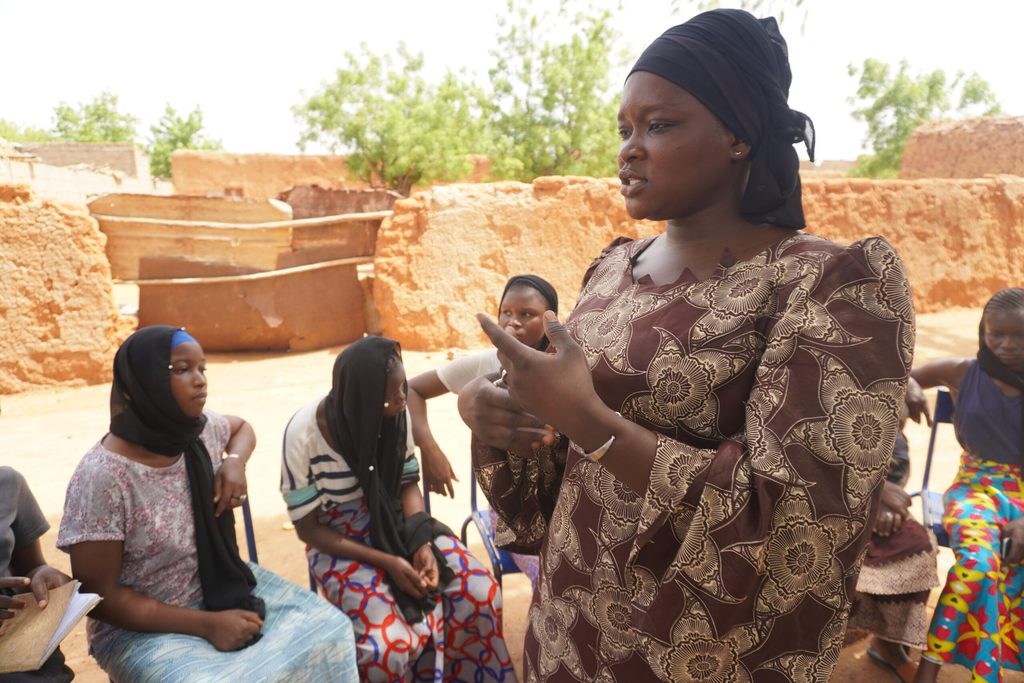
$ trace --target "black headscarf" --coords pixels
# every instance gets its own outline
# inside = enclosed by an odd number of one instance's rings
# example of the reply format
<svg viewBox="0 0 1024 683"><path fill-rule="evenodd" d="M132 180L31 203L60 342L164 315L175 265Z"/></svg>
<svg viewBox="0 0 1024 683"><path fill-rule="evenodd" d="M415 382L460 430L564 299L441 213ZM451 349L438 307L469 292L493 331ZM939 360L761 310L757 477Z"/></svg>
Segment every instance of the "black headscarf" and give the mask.
<svg viewBox="0 0 1024 683"><path fill-rule="evenodd" d="M717 9L700 14L665 32L644 51L630 72L646 71L667 79L690 93L706 107L736 136L751 147L749 179L741 201L741 212L748 221L795 229L803 228L805 224L801 202L799 163L793 144L804 141L810 160L814 160L814 128L808 116L789 107L787 101L792 78L786 43L774 18L757 19L745 10Z"/></svg>
<svg viewBox="0 0 1024 683"><path fill-rule="evenodd" d="M513 275L507 282L499 300L499 306L511 288L525 286L534 289L545 299L548 309L558 314L558 295L554 287L546 280L536 275L530 274ZM549 342L545 334L541 340L537 348L542 351L547 349Z"/></svg>
<svg viewBox="0 0 1024 683"><path fill-rule="evenodd" d="M198 568L205 609L212 611L235 609L251 610L265 617L264 601L252 595L257 580L238 554L233 511L229 509L216 518L214 512L213 470L209 453L199 437L206 423L206 416L191 418L183 412L171 393L169 369L173 334L180 328L165 326L150 326L138 330L123 343L115 355L110 403L110 432L125 440L139 445L156 454L173 457L183 453L193 508Z"/></svg>
<svg viewBox="0 0 1024 683"><path fill-rule="evenodd" d="M325 417L332 439L362 488L370 515L370 536L373 547L383 552L410 560L418 548L438 535L452 532L423 512L404 520L401 499L401 483L406 453L408 427L404 411L393 417L383 416L388 373L394 361L400 361L401 348L397 341L370 335L350 345L336 358L332 378L332 389L326 398ZM407 621L417 622L434 607L429 595L420 602L402 591L391 581L396 599ZM454 576L439 552L433 548L444 583Z"/></svg>
<svg viewBox="0 0 1024 683"><path fill-rule="evenodd" d="M1016 372L1004 364L987 345L985 339L984 320L987 313L999 311L1024 312L1024 288L1009 288L1000 291L991 298L984 308L982 320L979 324L979 348L977 359L981 368L986 374L1007 384L1024 393L1024 374ZM1021 407L1021 430L1022 442L1020 446L1020 456L1024 464L1024 398L1022 398Z"/></svg>

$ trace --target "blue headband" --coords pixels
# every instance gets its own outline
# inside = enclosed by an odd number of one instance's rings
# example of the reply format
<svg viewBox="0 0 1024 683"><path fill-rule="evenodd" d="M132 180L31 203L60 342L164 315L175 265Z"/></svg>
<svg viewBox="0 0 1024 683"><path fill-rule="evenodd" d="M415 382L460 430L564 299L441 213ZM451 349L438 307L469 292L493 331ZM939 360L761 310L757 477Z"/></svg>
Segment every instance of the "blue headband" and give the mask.
<svg viewBox="0 0 1024 683"><path fill-rule="evenodd" d="M183 329L177 329L172 335L170 348L172 349L181 344L191 342L199 344L194 338Z"/></svg>

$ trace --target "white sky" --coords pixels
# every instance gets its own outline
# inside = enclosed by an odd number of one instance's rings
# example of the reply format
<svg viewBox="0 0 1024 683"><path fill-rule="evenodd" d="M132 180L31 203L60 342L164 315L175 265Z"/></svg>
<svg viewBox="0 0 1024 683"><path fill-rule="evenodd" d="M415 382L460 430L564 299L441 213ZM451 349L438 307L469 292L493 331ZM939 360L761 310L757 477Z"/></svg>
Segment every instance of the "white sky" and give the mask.
<svg viewBox="0 0 1024 683"><path fill-rule="evenodd" d="M413 51L422 51L432 74L466 66L484 81L496 30L495 17L504 0L357 0L266 2L202 1L0 0L0 117L23 125L50 128L53 109L59 102L79 103L107 89L120 96L120 108L140 118L139 134L144 138L168 101L181 112L201 105L208 135L221 139L228 151L295 153L299 130L290 110L341 66L343 53L366 41L378 52L390 50L403 40ZM850 116L854 80L847 75L847 65L871 57L892 63L906 57L915 70L978 71L993 87L1007 114L1024 115L1024 79L1020 72L1020 31L1024 23L1024 1L1012 0L804 0L808 10L805 33L801 36L798 15L790 16L781 28L789 43L794 82L789 103L814 118L818 135L818 159L853 159L859 152L864 129ZM689 12L671 13L672 0L625 0L616 20L622 44L634 58L658 33L689 16ZM534 0L537 7L557 5L557 0ZM620 83L625 72L613 76Z"/></svg>

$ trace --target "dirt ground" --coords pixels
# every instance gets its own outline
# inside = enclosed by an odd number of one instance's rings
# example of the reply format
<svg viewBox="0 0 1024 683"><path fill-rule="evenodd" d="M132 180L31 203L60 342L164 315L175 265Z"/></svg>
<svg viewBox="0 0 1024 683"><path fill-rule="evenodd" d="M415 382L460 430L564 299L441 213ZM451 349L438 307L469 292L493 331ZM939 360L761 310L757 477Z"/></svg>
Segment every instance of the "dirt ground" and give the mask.
<svg viewBox="0 0 1024 683"><path fill-rule="evenodd" d="M261 565L301 585L307 585L303 548L293 532L284 528L287 519L278 489L281 434L291 414L310 399L328 391L332 364L338 348L298 354L211 354L209 358L210 409L241 416L253 424L260 440L249 466L249 488ZM53 528L42 540L48 562L69 572L67 556L54 547L67 483L81 455L104 434L108 420L108 385L34 392L0 397L0 464L13 466L25 476ZM469 509L469 433L458 416L454 399L451 395L431 400L429 407L432 430L462 479L457 485L454 500L433 496L433 514L453 528L459 528ZM949 355L974 355L979 310L954 310L919 317L917 363ZM529 582L521 574L505 577L504 592L506 638L516 665L520 665L525 618L530 598ZM846 648L832 680L853 683L879 683L890 678L865 656L865 640ZM87 654L83 621L62 645L69 661L83 683L97 683L108 680ZM956 471L958 450L950 427L940 429L939 453L932 479L933 488L947 486ZM911 424L907 430L913 461L910 489L919 488L929 434L926 427ZM405 353L405 363L409 377L447 361L447 353ZM949 666L939 678L945 682L969 680L966 670ZM939 550L939 574L944 576L953 558L948 548ZM1024 675L1007 675L1008 683L1024 681ZM482 547L471 539L470 548L483 557ZM933 591L933 605L939 591Z"/></svg>

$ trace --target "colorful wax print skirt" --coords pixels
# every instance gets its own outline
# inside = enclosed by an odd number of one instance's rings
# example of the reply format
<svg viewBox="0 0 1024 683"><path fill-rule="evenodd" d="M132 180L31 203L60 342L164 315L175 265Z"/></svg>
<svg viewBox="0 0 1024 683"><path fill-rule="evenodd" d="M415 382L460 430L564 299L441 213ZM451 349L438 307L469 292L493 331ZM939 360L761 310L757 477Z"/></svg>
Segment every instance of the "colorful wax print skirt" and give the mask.
<svg viewBox="0 0 1024 683"><path fill-rule="evenodd" d="M1021 670L1021 644L1024 640L1024 610L1021 603L1024 586L1024 566L1003 564L1000 555L1000 530L1006 523L1024 516L1024 495L1022 491L1022 472L1019 466L993 462L964 453L957 477L944 497L946 505L943 525L949 534L956 561L949 573L930 626L928 645L923 656L941 664L956 663L967 667L972 673L971 683L995 683L1002 680L1003 669Z"/></svg>
<svg viewBox="0 0 1024 683"><path fill-rule="evenodd" d="M435 681L477 683L495 681L514 683L516 678L502 633L500 589L492 574L452 536L439 536L434 540L456 577L444 587L434 610L418 623L407 623L397 605L384 571L376 566L329 555L308 547L307 554L312 572L323 595L353 619L361 680L373 682ZM319 522L338 531L351 540L369 545L369 514L363 498L319 512Z"/></svg>

